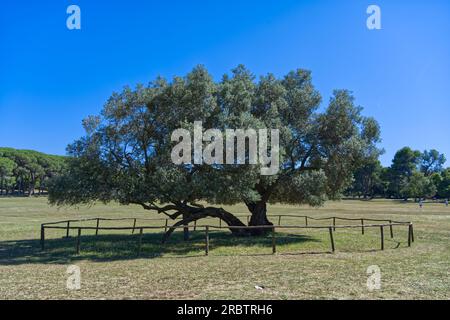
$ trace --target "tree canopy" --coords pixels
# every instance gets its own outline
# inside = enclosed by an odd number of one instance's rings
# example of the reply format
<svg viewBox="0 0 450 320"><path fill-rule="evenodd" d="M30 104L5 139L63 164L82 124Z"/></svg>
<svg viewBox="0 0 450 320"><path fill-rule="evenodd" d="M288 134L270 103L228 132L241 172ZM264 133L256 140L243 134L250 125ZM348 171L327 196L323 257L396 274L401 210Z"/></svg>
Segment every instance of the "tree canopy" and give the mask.
<svg viewBox="0 0 450 320"><path fill-rule="evenodd" d="M443 170L443 166L446 161L446 159L444 155L439 153L437 150L433 149L429 151L425 150L422 154L420 158L420 168L421 172L423 172L425 176L428 176L434 173L438 173L442 171Z"/></svg>

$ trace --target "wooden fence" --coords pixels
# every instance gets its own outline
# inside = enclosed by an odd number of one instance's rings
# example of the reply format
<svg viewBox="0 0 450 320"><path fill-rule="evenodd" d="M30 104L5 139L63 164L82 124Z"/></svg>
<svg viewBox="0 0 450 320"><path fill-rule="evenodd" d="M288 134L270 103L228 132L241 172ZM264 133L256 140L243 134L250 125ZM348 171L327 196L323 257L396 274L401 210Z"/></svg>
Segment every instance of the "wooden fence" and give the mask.
<svg viewBox="0 0 450 320"><path fill-rule="evenodd" d="M379 228L380 232L380 249L384 251L384 228L389 228L390 237L394 238L393 226L408 226L408 248L414 241L413 223L383 219L361 218L354 218L332 217L318 218L300 215L270 215L269 218L278 218L278 225L268 226L222 226L222 220L219 219L219 226L209 225L202 225L198 226L195 220L192 230L203 229L205 236L205 255L209 255L210 247L209 235L211 229L260 229L264 228L271 229L272 245L272 253L276 254L276 229L323 229L328 230L330 241L331 253L336 251L334 236L334 232L338 229L360 228L363 236L367 228ZM66 237L70 236L70 230L77 230L76 253L80 253L82 230L95 230L95 235L99 235L99 230L130 230L132 235L139 229L138 246L137 254L140 255L141 251L143 234L145 230L164 230L165 233L170 229L182 229L190 226L185 225L174 227L168 225L169 219L153 218L87 218L89 219L68 220L46 223L41 224L41 249L45 250L45 229L61 229L66 231ZM109 227L100 225L100 221L132 221L132 226L124 227ZM283 217L292 217L304 219L304 225L281 225ZM137 221L164 221L164 226L138 226ZM71 226L72 223L88 222L95 221L97 226ZM311 225L311 221L329 221L332 223L326 226ZM358 225L338 225L337 221L358 221ZM249 221L249 216L244 216Z"/></svg>

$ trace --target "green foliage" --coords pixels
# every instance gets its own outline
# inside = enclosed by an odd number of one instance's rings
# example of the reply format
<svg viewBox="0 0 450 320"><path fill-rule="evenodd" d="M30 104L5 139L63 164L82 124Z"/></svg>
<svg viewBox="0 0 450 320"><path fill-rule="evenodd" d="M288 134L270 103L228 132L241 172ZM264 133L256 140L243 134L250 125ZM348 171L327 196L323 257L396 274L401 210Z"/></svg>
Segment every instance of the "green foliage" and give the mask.
<svg viewBox="0 0 450 320"><path fill-rule="evenodd" d="M10 148L0 148L0 194L13 194L15 193L31 195L35 193L35 189L38 188L40 193L46 190L48 181L52 178L62 173L65 167L66 158L64 157L44 154L39 152L28 150L18 150Z"/></svg>
<svg viewBox="0 0 450 320"><path fill-rule="evenodd" d="M441 178L438 185L438 196L442 198L450 198L450 168L448 168L441 173Z"/></svg>
<svg viewBox="0 0 450 320"><path fill-rule="evenodd" d="M414 171L410 177L402 182L400 192L403 198L412 198L419 199L423 198L432 197L436 195L437 189L431 178L425 176L422 172Z"/></svg>
<svg viewBox="0 0 450 320"><path fill-rule="evenodd" d="M446 160L444 155L433 149L422 153L415 151L408 147L405 147L398 151L395 156L392 164L387 173L386 177L389 182L388 193L389 196L407 198L412 197L416 198L427 197L444 197L445 192L439 192L444 189L448 182L443 181L444 172L442 168Z"/></svg>
<svg viewBox="0 0 450 320"><path fill-rule="evenodd" d="M3 194L3 190L5 190L5 194L7 193L8 187L12 185L15 181L14 170L16 166L14 161L13 161L8 158L4 157L0 157L0 194L1 196Z"/></svg>
<svg viewBox="0 0 450 320"><path fill-rule="evenodd" d="M408 147L404 147L397 152L394 157L391 169L394 173L400 176L411 176L417 165L420 160L421 155L419 151L415 151Z"/></svg>
<svg viewBox="0 0 450 320"><path fill-rule="evenodd" d="M400 198L430 198L434 197L445 198L449 196L450 180L448 177L448 169L443 171L443 166L446 160L444 155L433 149L429 151L425 151L421 153L408 147L404 147L396 152L391 166L387 168L383 168L379 162L378 158L382 151L378 153L376 149L365 157L362 163L354 172L354 181L351 187L346 191L349 195L367 198L376 196Z"/></svg>
<svg viewBox="0 0 450 320"><path fill-rule="evenodd" d="M359 197L362 196L365 198L373 198L377 194L384 194L386 190L386 184L383 180L384 169L378 159L378 156L368 158L354 173L354 181L348 192Z"/></svg>
<svg viewBox="0 0 450 320"><path fill-rule="evenodd" d="M434 173L438 173L442 171L444 163L446 162L446 159L444 155L439 153L437 150L433 149L429 151L426 150L422 153L420 161L420 171L424 173L427 177L428 176Z"/></svg>
<svg viewBox="0 0 450 320"><path fill-rule="evenodd" d="M415 151L408 147L405 147L397 151L395 155L388 173L389 177L389 181L388 194L397 197L402 197L402 189L416 170L420 160L421 155L419 151Z"/></svg>

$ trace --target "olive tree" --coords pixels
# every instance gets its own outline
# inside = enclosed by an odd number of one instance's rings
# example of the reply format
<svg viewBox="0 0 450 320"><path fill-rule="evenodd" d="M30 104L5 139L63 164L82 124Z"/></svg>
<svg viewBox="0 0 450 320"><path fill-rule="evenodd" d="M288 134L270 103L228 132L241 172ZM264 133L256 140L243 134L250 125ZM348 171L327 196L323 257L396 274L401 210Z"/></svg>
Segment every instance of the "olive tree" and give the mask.
<svg viewBox="0 0 450 320"><path fill-rule="evenodd" d="M279 79L271 74L256 79L245 67L239 66L216 83L204 67L198 66L184 77L175 77L171 82L159 77L148 85L138 85L134 90L126 86L122 92L113 94L106 103L100 115L87 117L83 122L87 134L68 146L69 166L66 174L56 179L50 187L50 202L59 205L89 204L98 201L117 201L123 204L136 204L173 219L182 218L173 226L180 226L205 217L218 217L230 226L246 226L236 216L221 207L226 204L245 203L251 215L249 226L271 225L267 215L267 203L307 204L317 206L329 199L337 199L352 182L352 174L365 158L373 154L379 139L379 127L375 119L362 116L362 108L354 104L354 99L348 90L336 90L325 108L321 106L321 95L313 86L310 71L298 69ZM268 140L267 155L274 155L275 147L280 151L275 174L261 175L262 165L238 162L224 164L220 161L212 164L190 162L174 163L171 157L174 147L181 141L174 141L173 132L181 128L192 132L197 121L205 128L215 128L224 133L228 129L277 129L279 134L279 146ZM267 228L231 229L237 235L262 234ZM216 143L217 137L204 139L201 146L205 153L209 145ZM250 159L251 140L246 138L245 161ZM215 150L212 155L226 158Z"/></svg>

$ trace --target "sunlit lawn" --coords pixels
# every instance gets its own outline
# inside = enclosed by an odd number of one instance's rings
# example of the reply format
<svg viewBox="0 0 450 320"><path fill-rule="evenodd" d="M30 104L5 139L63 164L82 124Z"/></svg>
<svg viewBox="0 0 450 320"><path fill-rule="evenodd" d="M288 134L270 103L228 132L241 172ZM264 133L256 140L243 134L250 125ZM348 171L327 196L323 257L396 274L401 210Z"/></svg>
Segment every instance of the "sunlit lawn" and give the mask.
<svg viewBox="0 0 450 320"><path fill-rule="evenodd" d="M382 298L409 299L450 298L450 209L441 204L427 204L421 211L416 204L384 200L330 202L320 209L278 205L269 207L270 214L293 214L317 217L337 216L355 218L371 218L413 221L415 229L415 242L410 249L407 245L407 226L394 227L394 238L390 239L389 228L385 230L385 251L380 250L380 228L366 229L363 236L360 229L337 229L334 235L336 252L332 254L328 229L276 229L276 254L272 255L272 236L256 238L235 238L225 229L210 229L210 254L205 257L205 231L202 225L219 225L218 219L209 219L199 222L195 232L191 229L191 241L183 242L181 230L177 231L167 244L161 245L162 230L146 230L142 240L141 253L138 257L139 232L100 230L98 237L94 230L82 231L80 255L76 255L76 230L71 230L71 237L65 239L65 230L46 230L45 251L39 250L40 223L53 221L94 217L114 218L133 217L139 218L162 217L136 206L102 205L65 209L49 208L45 198L0 198L0 299L28 298L49 299L57 298L170 299L324 299L341 299L350 298L377 299ZM81 290L71 291L66 288L66 268L74 263L81 268L82 283ZM371 293L367 287L367 267L378 264L382 273L382 288ZM282 225L304 225L304 219L282 217ZM116 222L101 221L101 226L133 226L133 220ZM152 225L164 226L164 220L152 221L138 220L137 227ZM244 205L225 208L241 216L248 214ZM95 226L95 221L71 225L76 226ZM316 222L311 221L310 225L329 225L326 221ZM265 290L256 290L254 285L263 285ZM337 224L359 224L355 221ZM271 220L278 225L278 217Z"/></svg>

